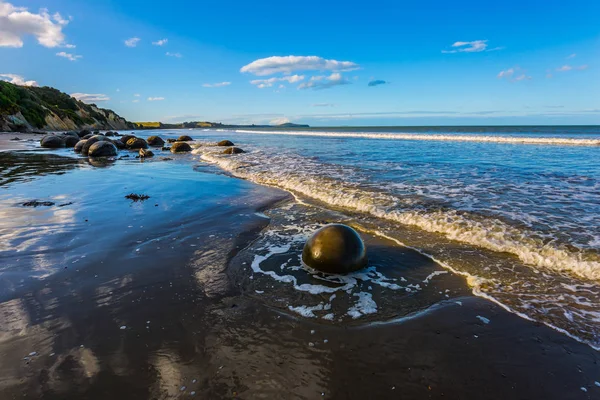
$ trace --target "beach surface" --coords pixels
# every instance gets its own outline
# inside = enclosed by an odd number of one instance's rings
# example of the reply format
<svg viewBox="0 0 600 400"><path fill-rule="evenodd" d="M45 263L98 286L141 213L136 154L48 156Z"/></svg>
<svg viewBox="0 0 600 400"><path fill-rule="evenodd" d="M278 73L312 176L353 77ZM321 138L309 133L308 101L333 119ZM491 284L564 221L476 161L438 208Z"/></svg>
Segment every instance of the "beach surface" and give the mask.
<svg viewBox="0 0 600 400"><path fill-rule="evenodd" d="M309 399L401 398L406 399L600 399L600 364L597 350L541 323L523 318L484 298L475 297L464 275L450 273L430 258L368 229L372 222L303 203L286 191L233 177L195 154L174 155L158 150L151 160L134 159L135 153L120 152L130 157L95 165L67 150L41 150L37 146L38 135L0 134L0 381L0 398L88 399L255 398ZM344 281L330 281L294 267L303 238L313 229L329 222L349 222L361 228L373 269ZM150 196L139 202L124 197L132 193ZM52 205L23 206L34 200ZM25 140L9 141L16 136Z"/></svg>

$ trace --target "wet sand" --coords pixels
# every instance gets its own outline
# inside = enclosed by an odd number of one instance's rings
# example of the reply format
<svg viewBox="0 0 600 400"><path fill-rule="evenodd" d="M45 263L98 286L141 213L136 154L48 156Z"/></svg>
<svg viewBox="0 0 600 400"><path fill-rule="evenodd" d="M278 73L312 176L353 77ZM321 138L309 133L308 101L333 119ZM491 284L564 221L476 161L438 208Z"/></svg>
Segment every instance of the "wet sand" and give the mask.
<svg viewBox="0 0 600 400"><path fill-rule="evenodd" d="M365 323L329 322L299 316L256 292L262 281L250 281L242 268L261 233L274 223L260 214L293 199L286 193L228 177L188 155L142 162L134 159L121 160L104 168L94 168L83 159L66 157L68 150L0 153L0 334L0 398L93 399L243 398L328 399L400 398L501 399L591 399L600 397L600 369L598 352L547 327L520 318L483 299L473 297L463 279L449 274L440 277L453 290L433 303L417 302L405 317ZM371 260L391 259L414 268L433 268L420 255L365 234ZM56 203L50 207L27 208L19 204L32 198ZM131 192L151 195L145 202L132 202L123 197Z"/></svg>

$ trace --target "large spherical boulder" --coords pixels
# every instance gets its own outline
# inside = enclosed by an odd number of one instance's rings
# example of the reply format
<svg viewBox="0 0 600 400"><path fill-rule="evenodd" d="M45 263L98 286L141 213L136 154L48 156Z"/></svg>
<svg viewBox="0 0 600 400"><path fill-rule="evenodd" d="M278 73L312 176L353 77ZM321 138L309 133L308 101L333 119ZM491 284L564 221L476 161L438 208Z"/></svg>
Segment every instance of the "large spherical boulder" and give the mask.
<svg viewBox="0 0 600 400"><path fill-rule="evenodd" d="M97 142L102 141L109 141L109 139L102 135L95 135L86 140L81 150L82 155L88 155L89 150L92 145Z"/></svg>
<svg viewBox="0 0 600 400"><path fill-rule="evenodd" d="M144 149L148 148L148 144L144 139L138 138L130 138L126 143L127 150L128 149L135 150L140 149Z"/></svg>
<svg viewBox="0 0 600 400"><path fill-rule="evenodd" d="M192 139L191 137L187 135L183 135L181 136L176 140L179 141L183 141L181 142L189 141L193 141L193 137Z"/></svg>
<svg viewBox="0 0 600 400"><path fill-rule="evenodd" d="M81 138L86 137L84 136L90 135L92 134L90 130L85 129L78 132L78 136Z"/></svg>
<svg viewBox="0 0 600 400"><path fill-rule="evenodd" d="M41 146L45 148L61 148L65 147L65 142L63 137L55 135L47 135L42 138L40 142Z"/></svg>
<svg viewBox="0 0 600 400"><path fill-rule="evenodd" d="M117 155L117 149L115 145L110 141L98 141L90 146L88 153L88 157L108 157Z"/></svg>
<svg viewBox="0 0 600 400"><path fill-rule="evenodd" d="M79 136L78 132L72 131L67 131L69 132L65 132L64 131L63 136L71 136L77 138L79 138Z"/></svg>
<svg viewBox="0 0 600 400"><path fill-rule="evenodd" d="M162 147L165 143L165 141L161 138L158 136L152 136L148 137L147 141L150 146L157 147Z"/></svg>
<svg viewBox="0 0 600 400"><path fill-rule="evenodd" d="M237 147L229 147L223 151L223 154L237 154L244 153L246 152L242 149Z"/></svg>
<svg viewBox="0 0 600 400"><path fill-rule="evenodd" d="M115 133L111 131L106 131L104 135L108 137L112 137L115 136Z"/></svg>
<svg viewBox="0 0 600 400"><path fill-rule="evenodd" d="M171 146L170 150L172 153L176 153L189 152L193 149L191 147L188 143L184 142L176 142Z"/></svg>
<svg viewBox="0 0 600 400"><path fill-rule="evenodd" d="M367 266L368 260L365 246L361 238L356 231L347 225L339 224L330 224L320 229L312 235L305 245L302 254L302 261L310 268L327 273L346 273L359 270Z"/></svg>
<svg viewBox="0 0 600 400"><path fill-rule="evenodd" d="M73 136L67 135L68 136L63 136L64 141L67 148L73 148L80 140L81 139L77 136Z"/></svg>
<svg viewBox="0 0 600 400"><path fill-rule="evenodd" d="M131 139L136 137L133 135L126 135L128 134L122 136L121 135L120 140L125 144Z"/></svg>
<svg viewBox="0 0 600 400"><path fill-rule="evenodd" d="M74 152L77 153L81 153L83 148L87 141L88 140L80 140L74 147Z"/></svg>
<svg viewBox="0 0 600 400"><path fill-rule="evenodd" d="M110 141L118 148L116 149L125 149L126 147L126 146L123 142L118 139L115 139L113 140Z"/></svg>
<svg viewBox="0 0 600 400"><path fill-rule="evenodd" d="M228 140L223 140L219 142L218 141L217 146L234 146L234 143Z"/></svg>

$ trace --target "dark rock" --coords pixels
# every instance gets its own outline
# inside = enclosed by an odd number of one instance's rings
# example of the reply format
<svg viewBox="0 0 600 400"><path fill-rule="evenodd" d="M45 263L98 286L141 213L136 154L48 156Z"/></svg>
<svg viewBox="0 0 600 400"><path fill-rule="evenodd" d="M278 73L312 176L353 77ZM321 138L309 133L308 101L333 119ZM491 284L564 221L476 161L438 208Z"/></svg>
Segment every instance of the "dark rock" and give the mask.
<svg viewBox="0 0 600 400"><path fill-rule="evenodd" d="M139 152L139 156L142 158L149 158L154 156L154 154L152 151L145 149L140 149Z"/></svg>
<svg viewBox="0 0 600 400"><path fill-rule="evenodd" d="M80 140L81 139L77 136L64 136L64 138L65 146L68 148L73 148Z"/></svg>
<svg viewBox="0 0 600 400"><path fill-rule="evenodd" d="M118 151L115 145L110 141L99 141L91 145L87 154L91 157L105 157L116 156Z"/></svg>
<svg viewBox="0 0 600 400"><path fill-rule="evenodd" d="M151 136L149 137L148 137L147 141L150 146L160 147L164 145L165 141L161 138L158 136Z"/></svg>
<svg viewBox="0 0 600 400"><path fill-rule="evenodd" d="M125 144L127 143L127 141L133 138L135 138L135 136L133 135L125 135L121 136L120 140Z"/></svg>
<svg viewBox="0 0 600 400"><path fill-rule="evenodd" d="M114 137L115 135L115 133L111 131L107 131L104 135L108 137Z"/></svg>
<svg viewBox="0 0 600 400"><path fill-rule="evenodd" d="M118 149L125 149L126 147L126 145L118 139L114 139L116 140L111 140L111 141L117 148Z"/></svg>
<svg viewBox="0 0 600 400"><path fill-rule="evenodd" d="M132 200L135 202L142 201L144 201L150 198L150 196L143 194L138 194L132 193L130 194L125 196L125 198Z"/></svg>
<svg viewBox="0 0 600 400"><path fill-rule="evenodd" d="M40 142L41 146L45 148L61 148L65 147L65 142L63 137L55 135L47 135L42 138Z"/></svg>
<svg viewBox="0 0 600 400"><path fill-rule="evenodd" d="M168 146L164 146L160 149L164 151L168 151L172 148Z"/></svg>
<svg viewBox="0 0 600 400"><path fill-rule="evenodd" d="M176 140L179 141L184 142L189 141L193 141L193 137L192 139L191 137L187 135L183 135L181 136Z"/></svg>
<svg viewBox="0 0 600 400"><path fill-rule="evenodd" d="M121 160L126 158L130 158L130 155L124 155L122 156L121 156L117 159Z"/></svg>
<svg viewBox="0 0 600 400"><path fill-rule="evenodd" d="M228 140L225 140L218 142L217 146L234 146L234 143Z"/></svg>
<svg viewBox="0 0 600 400"><path fill-rule="evenodd" d="M170 138L166 140L168 141L167 142L169 143L173 143L177 142L177 139Z"/></svg>
<svg viewBox="0 0 600 400"><path fill-rule="evenodd" d="M184 142L175 142L170 149L171 152L174 153L190 152L192 149L190 145L188 143Z"/></svg>
<svg viewBox="0 0 600 400"><path fill-rule="evenodd" d="M223 154L236 154L245 153L245 151L240 148L236 147L229 147L223 151Z"/></svg>
<svg viewBox="0 0 600 400"><path fill-rule="evenodd" d="M148 144L144 139L138 138L130 138L126 143L127 150L128 149L133 150L142 149L146 149L148 148Z"/></svg>
<svg viewBox="0 0 600 400"><path fill-rule="evenodd" d="M91 135L91 131L90 131L86 129L82 130L78 133L78 135L81 139L82 138L88 135Z"/></svg>
<svg viewBox="0 0 600 400"><path fill-rule="evenodd" d="M14 141L20 141L23 139L16 137L12 139L9 140Z"/></svg>
<svg viewBox="0 0 600 400"><path fill-rule="evenodd" d="M22 202L22 206L29 207L49 206L52 206L56 204L54 202L46 201L42 201L42 202L35 200L27 202L23 203Z"/></svg>
<svg viewBox="0 0 600 400"><path fill-rule="evenodd" d="M74 147L74 152L77 153L81 153L83 148L87 141L88 140L80 140Z"/></svg>
<svg viewBox="0 0 600 400"><path fill-rule="evenodd" d="M173 160L173 158L167 157L162 157L161 160L164 161L169 161Z"/></svg>
<svg viewBox="0 0 600 400"><path fill-rule="evenodd" d="M96 130L92 133L95 135L100 135L101 134L100 131Z"/></svg>
<svg viewBox="0 0 600 400"><path fill-rule="evenodd" d="M82 154L87 156L90 148L94 143L101 141L107 141L111 140L105 137L106 136L98 135L93 135L93 136L86 140L86 142L83 146L81 152Z"/></svg>
<svg viewBox="0 0 600 400"><path fill-rule="evenodd" d="M346 273L356 271L366 267L368 263L365 245L357 232L349 226L341 224L329 224L315 232L309 239L304 247L302 255L302 261L309 267L327 273Z"/></svg>
<svg viewBox="0 0 600 400"><path fill-rule="evenodd" d="M90 133L90 134L83 136L82 139L86 139L86 140L94 136L94 135Z"/></svg>
<svg viewBox="0 0 600 400"><path fill-rule="evenodd" d="M64 132L62 135L65 137L71 136L76 138L79 139L79 135L78 132L72 131L68 131L70 132Z"/></svg>

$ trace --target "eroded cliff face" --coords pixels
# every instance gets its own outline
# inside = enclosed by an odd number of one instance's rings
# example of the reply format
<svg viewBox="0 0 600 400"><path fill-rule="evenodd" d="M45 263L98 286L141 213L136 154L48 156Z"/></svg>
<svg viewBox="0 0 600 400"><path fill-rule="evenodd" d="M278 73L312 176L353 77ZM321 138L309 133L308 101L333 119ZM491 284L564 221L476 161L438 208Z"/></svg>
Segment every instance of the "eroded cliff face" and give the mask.
<svg viewBox="0 0 600 400"><path fill-rule="evenodd" d="M105 117L99 120L89 113L81 109L76 112L83 120L94 120L87 123L81 124L76 123L68 117L60 117L50 110L45 117L45 125L41 128L35 127L25 118L21 112L15 114L0 116L0 131L9 132L17 131L21 132L28 131L63 131L87 129L110 130L122 130L135 129L134 125L111 111L97 108L92 106L95 112Z"/></svg>

